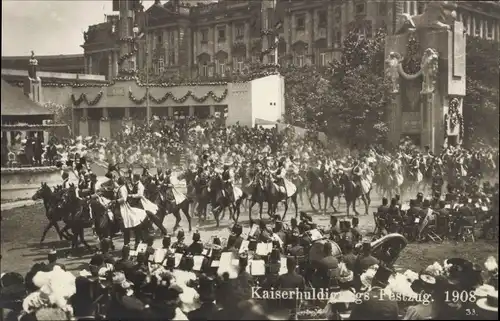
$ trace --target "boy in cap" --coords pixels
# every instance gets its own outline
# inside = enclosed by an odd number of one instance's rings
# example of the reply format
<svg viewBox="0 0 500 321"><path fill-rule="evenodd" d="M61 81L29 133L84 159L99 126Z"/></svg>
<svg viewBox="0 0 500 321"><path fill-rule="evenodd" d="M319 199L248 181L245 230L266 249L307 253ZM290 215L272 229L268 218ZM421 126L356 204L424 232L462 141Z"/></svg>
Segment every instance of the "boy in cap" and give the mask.
<svg viewBox="0 0 500 321"><path fill-rule="evenodd" d="M185 235L183 230L179 230L177 234L177 240L172 246L172 247L175 251L175 253L179 253L184 254L187 247L185 243Z"/></svg>

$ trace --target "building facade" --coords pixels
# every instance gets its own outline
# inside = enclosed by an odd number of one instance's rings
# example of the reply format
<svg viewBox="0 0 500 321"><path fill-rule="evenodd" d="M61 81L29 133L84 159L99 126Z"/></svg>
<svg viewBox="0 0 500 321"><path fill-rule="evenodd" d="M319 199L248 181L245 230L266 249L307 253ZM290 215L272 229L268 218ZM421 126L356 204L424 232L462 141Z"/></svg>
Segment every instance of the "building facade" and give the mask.
<svg viewBox="0 0 500 321"><path fill-rule="evenodd" d="M384 29L391 35L399 29L403 14L415 15L423 12L427 1L361 0L334 1L326 0L264 0L260 1L242 0L200 1L190 2L171 0L166 2L158 1L149 8L140 9L133 4L124 12L109 17L107 22L91 26L85 34L85 42L83 46L85 53L85 72L91 74L102 74L111 79L118 74L120 55L119 41L128 41L121 35L127 27L127 34L132 34L133 25L138 25L142 38L134 44L137 58L134 67L140 72L146 72L152 81L161 78L199 79L228 76L233 73L243 72L250 62L259 62L262 51L276 44L279 64L312 65L325 66L339 55L343 40L352 29L370 38L379 29ZM458 1L457 19L463 22L467 35L500 41L500 3L493 1ZM275 62L274 49L263 58L262 63ZM279 22L280 26L275 35L270 32ZM115 0L118 12L122 0ZM126 26L121 22L127 20Z"/></svg>

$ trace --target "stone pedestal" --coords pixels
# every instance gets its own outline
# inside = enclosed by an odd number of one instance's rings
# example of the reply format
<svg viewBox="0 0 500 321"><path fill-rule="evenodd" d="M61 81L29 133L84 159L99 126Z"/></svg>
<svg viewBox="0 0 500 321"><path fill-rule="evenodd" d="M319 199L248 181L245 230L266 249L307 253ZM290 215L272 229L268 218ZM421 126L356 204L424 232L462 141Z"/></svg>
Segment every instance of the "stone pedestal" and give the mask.
<svg viewBox="0 0 500 321"><path fill-rule="evenodd" d="M451 30L423 28L387 37L385 50L386 60L386 73L392 84L389 140L393 145L397 145L403 136L419 136L420 147L429 146L434 153L439 153L441 148L446 145L449 136L457 136L452 139L460 144L463 138L463 130L462 103L465 92L465 40L462 23L456 22L451 26ZM449 126L451 120L455 126ZM451 101L453 106L449 108Z"/></svg>

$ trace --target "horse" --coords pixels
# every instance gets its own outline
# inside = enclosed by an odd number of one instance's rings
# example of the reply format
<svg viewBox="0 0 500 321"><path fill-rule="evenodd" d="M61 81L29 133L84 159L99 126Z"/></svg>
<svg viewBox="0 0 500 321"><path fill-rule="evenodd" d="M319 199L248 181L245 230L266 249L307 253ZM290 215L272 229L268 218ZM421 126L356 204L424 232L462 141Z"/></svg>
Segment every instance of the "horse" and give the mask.
<svg viewBox="0 0 500 321"><path fill-rule="evenodd" d="M210 189L212 193L212 212L216 221L217 228L219 227L220 219L224 218L224 210L227 208L230 212L230 218L236 222L239 218L240 212L240 208L242 201L246 196L245 192L244 194L233 201L231 199L227 194L225 190L222 178L220 174L215 174L210 181ZM219 214L222 212L223 214L219 219ZM232 190L227 192L233 192Z"/></svg>
<svg viewBox="0 0 500 321"><path fill-rule="evenodd" d="M162 222L168 213L172 213L176 217L176 222L174 226L174 231L179 228L181 219L180 212L181 211L183 212L188 222L190 233L192 230L192 225L191 216L189 211L190 207L190 200L186 198L179 204L177 204L172 192L168 187L162 185L161 187L157 187L153 195L153 201L158 207L158 211L154 215Z"/></svg>
<svg viewBox="0 0 500 321"><path fill-rule="evenodd" d="M312 200L316 195L318 204L321 210L321 194L325 193L325 185L323 181L324 177L322 178L320 174L318 169L312 168L307 171L308 185L310 193L308 198L310 205L314 212L317 212L317 210L314 206ZM327 200L325 194L325 204ZM326 210L326 204L325 207Z"/></svg>
<svg viewBox="0 0 500 321"><path fill-rule="evenodd" d="M346 173L343 173L340 178L340 182L344 187L344 196L346 203L346 213L348 217L351 204L356 215L360 215L359 214L356 209L356 199L361 198L365 206L365 215L368 215L368 211L370 202L369 194L371 190L371 186L368 193L364 194L360 185L355 183Z"/></svg>
<svg viewBox="0 0 500 321"><path fill-rule="evenodd" d="M200 220L206 220L208 203L211 204L212 194L208 185L210 182L203 182L199 179L196 179L193 183L195 199L197 206L196 208L198 216Z"/></svg>
<svg viewBox="0 0 500 321"><path fill-rule="evenodd" d="M292 172L289 177L291 182L296 186L299 199L302 206L304 205L303 196L304 190L309 198L307 187L307 181L306 177L307 173L301 170L297 173Z"/></svg>
<svg viewBox="0 0 500 321"><path fill-rule="evenodd" d="M298 216L297 191L296 191L291 195L289 196L281 192L278 185L275 183L273 178L270 173L264 174L264 184L270 209L270 214L275 216L279 202L283 202L284 207L284 213L282 219L284 222L288 208L288 200L291 200L295 207L295 218L299 217Z"/></svg>
<svg viewBox="0 0 500 321"><path fill-rule="evenodd" d="M265 188L264 183L261 179L258 179L251 184L249 188L251 191L249 199L250 204L249 205L249 220L252 224L253 221L252 216L252 209L255 204L259 204L259 216L262 221L263 203L268 201L268 214L270 215L271 206L269 206L267 195Z"/></svg>
<svg viewBox="0 0 500 321"><path fill-rule="evenodd" d="M176 178L179 180L185 180L186 184L186 195L192 204L192 212L195 212L197 208L198 204L197 202L195 189L194 182L197 174L188 169L182 173Z"/></svg>
<svg viewBox="0 0 500 321"><path fill-rule="evenodd" d="M85 199L82 200L76 197L76 188L74 184L71 184L67 191L63 195L63 208L68 211L69 214L66 220L66 225L63 229L69 229L73 232L72 245L72 249L78 249L78 238L81 242L88 250L92 251L92 247L86 242L84 235L84 229L92 227L93 221L90 210L89 200Z"/></svg>
<svg viewBox="0 0 500 321"><path fill-rule="evenodd" d="M72 236L59 228L58 222L63 220L65 214L60 205L63 191L59 188L57 192L53 192L49 186L42 181L40 189L38 189L32 197L32 200L36 201L42 198L45 209L45 214L48 220L49 221L44 230L40 242L41 245L45 238L47 233L51 227L54 227L60 239L60 240L67 239L69 240Z"/></svg>
<svg viewBox="0 0 500 321"><path fill-rule="evenodd" d="M99 201L97 196L91 196L89 202L90 209L92 213L94 224L96 234L100 241L105 238L112 239L113 233L113 223L111 219L108 214L109 208L103 204Z"/></svg>

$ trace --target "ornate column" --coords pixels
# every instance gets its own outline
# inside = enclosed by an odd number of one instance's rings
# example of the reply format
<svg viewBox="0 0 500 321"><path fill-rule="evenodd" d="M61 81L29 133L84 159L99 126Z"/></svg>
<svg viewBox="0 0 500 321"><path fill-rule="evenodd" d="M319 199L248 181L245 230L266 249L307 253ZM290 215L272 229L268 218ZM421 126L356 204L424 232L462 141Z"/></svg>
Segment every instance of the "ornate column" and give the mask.
<svg viewBox="0 0 500 321"><path fill-rule="evenodd" d="M92 61L92 55L89 55L88 66L88 74L93 74Z"/></svg>
<svg viewBox="0 0 500 321"><path fill-rule="evenodd" d="M104 107L103 109L102 107L102 116L100 120L100 131L99 136L101 137L110 138L111 136L110 121L108 115L108 108Z"/></svg>
<svg viewBox="0 0 500 321"><path fill-rule="evenodd" d="M228 49L228 60L227 64L231 67L231 71L233 66L232 61L232 48L231 44L233 43L233 26L232 22L229 22L226 26L226 34L227 32L226 43L228 43L229 44Z"/></svg>
<svg viewBox="0 0 500 321"><path fill-rule="evenodd" d="M111 78L115 78L117 76L118 72L118 53L115 49L113 52L113 77Z"/></svg>
<svg viewBox="0 0 500 321"><path fill-rule="evenodd" d="M195 107L193 106L188 106L188 116L194 116L195 112Z"/></svg>
<svg viewBox="0 0 500 321"><path fill-rule="evenodd" d="M327 48L329 48L329 49L333 47L332 42L334 29L333 31L333 6L331 2L328 2L327 9L327 28L326 32L327 44Z"/></svg>
<svg viewBox="0 0 500 321"><path fill-rule="evenodd" d="M79 132L78 134L84 137L88 136L89 130L88 116L88 112L87 108L81 108L82 112L82 115L79 121Z"/></svg>
<svg viewBox="0 0 500 321"><path fill-rule="evenodd" d="M306 13L306 20L307 22L307 17L309 17L309 24L306 25L306 30L310 31L309 32L308 43L307 52L307 56L308 64L312 65L313 57L314 53L313 48L314 50L314 44L315 34L314 30L315 20L314 10L311 10Z"/></svg>
<svg viewBox="0 0 500 321"><path fill-rule="evenodd" d="M131 127L133 123L131 118L130 115L130 107L125 107L124 111L124 115L123 124L127 126Z"/></svg>
<svg viewBox="0 0 500 321"><path fill-rule="evenodd" d="M88 74L88 62L87 55L84 55L84 73L87 74Z"/></svg>
<svg viewBox="0 0 500 321"><path fill-rule="evenodd" d="M244 41L246 48L246 59L249 59L250 57L251 43L250 34L250 30L249 23L247 22L245 22L244 27Z"/></svg>

